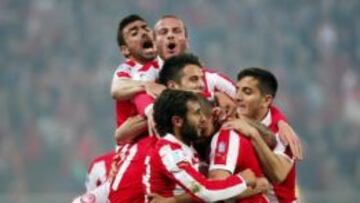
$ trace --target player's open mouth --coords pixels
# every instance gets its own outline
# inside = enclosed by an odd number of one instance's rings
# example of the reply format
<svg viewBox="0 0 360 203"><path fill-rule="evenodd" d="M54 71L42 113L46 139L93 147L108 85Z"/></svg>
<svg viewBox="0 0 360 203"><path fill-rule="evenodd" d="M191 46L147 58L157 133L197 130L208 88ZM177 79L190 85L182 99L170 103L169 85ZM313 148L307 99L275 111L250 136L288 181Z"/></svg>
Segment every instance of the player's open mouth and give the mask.
<svg viewBox="0 0 360 203"><path fill-rule="evenodd" d="M153 42L151 40L148 40L144 41L142 45L143 49L152 49L153 47Z"/></svg>
<svg viewBox="0 0 360 203"><path fill-rule="evenodd" d="M170 51L174 51L175 47L176 49L176 44L172 42L168 44L167 47Z"/></svg>
<svg viewBox="0 0 360 203"><path fill-rule="evenodd" d="M148 56L149 57L154 57L156 54L156 50L152 41L153 40L148 39L146 41L145 39L142 43L142 46L144 54Z"/></svg>

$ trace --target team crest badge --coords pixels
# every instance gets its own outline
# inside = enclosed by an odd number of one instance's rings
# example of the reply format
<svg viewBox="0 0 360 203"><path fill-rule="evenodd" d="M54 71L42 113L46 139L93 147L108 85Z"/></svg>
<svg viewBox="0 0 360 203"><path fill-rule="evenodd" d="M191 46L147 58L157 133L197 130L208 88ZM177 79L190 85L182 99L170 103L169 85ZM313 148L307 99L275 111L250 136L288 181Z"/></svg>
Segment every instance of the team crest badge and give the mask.
<svg viewBox="0 0 360 203"><path fill-rule="evenodd" d="M225 153L226 149L226 143L224 142L220 142L218 146L218 152L221 153Z"/></svg>

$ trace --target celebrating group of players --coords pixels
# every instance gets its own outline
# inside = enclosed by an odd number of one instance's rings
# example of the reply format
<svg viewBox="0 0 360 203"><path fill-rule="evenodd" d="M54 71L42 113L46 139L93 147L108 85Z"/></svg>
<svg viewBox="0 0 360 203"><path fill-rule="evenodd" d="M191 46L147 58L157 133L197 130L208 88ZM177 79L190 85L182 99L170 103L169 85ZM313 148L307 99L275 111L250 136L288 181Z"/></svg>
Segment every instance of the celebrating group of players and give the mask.
<svg viewBox="0 0 360 203"><path fill-rule="evenodd" d="M120 21L117 33L117 39L120 50L126 59L124 63L120 64L114 74L111 86L111 94L116 103L116 124L115 137L117 145L115 150L94 159L89 168L85 194L73 200L73 202L189 202L204 202L229 201L254 203L273 202L288 203L297 201L295 190L296 186L296 160L302 159L302 151L299 139L280 110L272 104L278 88L277 78L268 70L253 67L244 69L239 72L236 83L218 73L206 69L196 56L187 52L189 47L187 29L182 20L172 14L159 18L152 31L145 20L137 15L129 15Z"/></svg>

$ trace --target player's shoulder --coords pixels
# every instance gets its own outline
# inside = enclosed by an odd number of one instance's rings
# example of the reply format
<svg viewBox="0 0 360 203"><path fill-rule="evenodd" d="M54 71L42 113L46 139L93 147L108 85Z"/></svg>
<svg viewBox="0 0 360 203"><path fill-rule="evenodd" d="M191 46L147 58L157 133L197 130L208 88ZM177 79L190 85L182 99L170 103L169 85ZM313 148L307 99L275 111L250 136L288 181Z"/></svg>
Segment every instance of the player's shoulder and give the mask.
<svg viewBox="0 0 360 203"><path fill-rule="evenodd" d="M188 157L185 154L180 144L169 141L164 139L160 139L157 144L158 144L158 148L156 156L159 158L157 160L161 162L161 165L163 165L167 171L174 172L176 172L180 170L180 165L186 163L186 164L190 164Z"/></svg>
<svg viewBox="0 0 360 203"><path fill-rule="evenodd" d="M96 157L92 160L92 163L99 162L99 161L111 159L115 154L115 150L114 150L107 152Z"/></svg>
<svg viewBox="0 0 360 203"><path fill-rule="evenodd" d="M116 72L121 71L129 71L133 68L137 66L137 63L135 61L129 60L125 60L125 61L119 64L116 69Z"/></svg>
<svg viewBox="0 0 360 203"><path fill-rule="evenodd" d="M90 171L93 167L96 164L102 162L107 163L112 161L114 156L115 156L116 153L115 150L113 150L108 152L107 152L96 157L91 161L89 167L88 166L88 171Z"/></svg>
<svg viewBox="0 0 360 203"><path fill-rule="evenodd" d="M280 108L274 105L273 104L270 108L271 116L272 120L276 122L281 121L279 120L287 121L287 119L285 115L281 110Z"/></svg>
<svg viewBox="0 0 360 203"><path fill-rule="evenodd" d="M157 147L158 151L168 151L166 152L173 151L179 149L181 149L181 145L177 144L179 143L172 142L166 139L162 138L161 138L157 141L156 145L156 149Z"/></svg>

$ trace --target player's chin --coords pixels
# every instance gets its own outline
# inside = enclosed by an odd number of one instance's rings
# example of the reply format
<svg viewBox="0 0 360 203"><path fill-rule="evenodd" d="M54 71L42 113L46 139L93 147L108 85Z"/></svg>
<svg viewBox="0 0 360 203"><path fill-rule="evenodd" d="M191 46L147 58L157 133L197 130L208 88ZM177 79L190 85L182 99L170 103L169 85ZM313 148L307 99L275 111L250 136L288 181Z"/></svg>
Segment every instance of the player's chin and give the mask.
<svg viewBox="0 0 360 203"><path fill-rule="evenodd" d="M180 54L178 51L174 50L169 50L165 52L164 55L165 60L166 60L172 57L177 56Z"/></svg>
<svg viewBox="0 0 360 203"><path fill-rule="evenodd" d="M143 50L142 54L144 58L148 59L152 59L156 58L157 54L156 50L154 49L150 50Z"/></svg>
<svg viewBox="0 0 360 203"><path fill-rule="evenodd" d="M205 137L204 134L204 132L202 128L198 128L197 131L197 139L201 139L201 138Z"/></svg>

